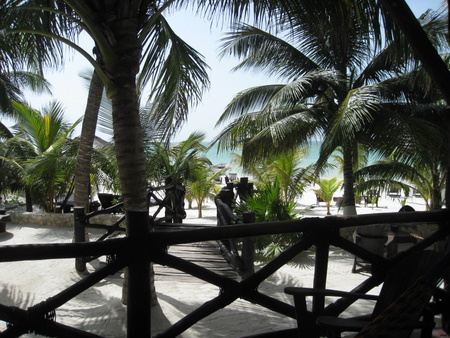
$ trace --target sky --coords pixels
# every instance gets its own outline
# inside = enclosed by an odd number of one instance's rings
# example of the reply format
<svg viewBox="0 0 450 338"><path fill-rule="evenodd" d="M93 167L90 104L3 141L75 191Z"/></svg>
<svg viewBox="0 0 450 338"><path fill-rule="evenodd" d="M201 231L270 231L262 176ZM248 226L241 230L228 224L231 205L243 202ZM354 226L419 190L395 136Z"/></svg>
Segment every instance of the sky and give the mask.
<svg viewBox="0 0 450 338"><path fill-rule="evenodd" d="M180 141L185 139L194 131L205 132L207 142L215 137L225 125L215 128L216 123L226 106L239 91L255 86L277 82L276 78L272 79L247 71L231 72L231 70L238 62L237 58L229 57L218 59L218 51L223 34L227 31L227 27L219 27L213 26L206 20L192 14L174 13L166 17L175 32L188 43L203 55L207 64L209 65L210 87L205 93L200 103L192 109L188 116L188 121L175 137L174 141ZM39 109L54 99L60 101L65 108L66 119L70 122L74 122L84 114L88 91L86 82L80 78L79 74L92 68L88 62L78 55L72 54L61 71L47 71L46 77L52 85L52 95L37 95L27 92L26 100L34 108ZM442 0L406 0L416 16L419 16L429 8L438 9ZM89 38L80 39L80 44L86 51L91 51L93 45ZM109 141L109 136L97 132L99 136ZM74 132L76 137L81 131L81 126Z"/></svg>

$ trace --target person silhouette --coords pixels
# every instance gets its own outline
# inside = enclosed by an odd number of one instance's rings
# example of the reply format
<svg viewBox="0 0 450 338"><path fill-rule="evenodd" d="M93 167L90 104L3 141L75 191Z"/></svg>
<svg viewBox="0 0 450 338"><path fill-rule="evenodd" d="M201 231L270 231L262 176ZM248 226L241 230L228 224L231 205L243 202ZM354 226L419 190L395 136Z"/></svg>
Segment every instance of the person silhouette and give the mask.
<svg viewBox="0 0 450 338"><path fill-rule="evenodd" d="M414 208L408 205L406 205L402 206L399 210L399 212L414 212L415 210Z"/></svg>

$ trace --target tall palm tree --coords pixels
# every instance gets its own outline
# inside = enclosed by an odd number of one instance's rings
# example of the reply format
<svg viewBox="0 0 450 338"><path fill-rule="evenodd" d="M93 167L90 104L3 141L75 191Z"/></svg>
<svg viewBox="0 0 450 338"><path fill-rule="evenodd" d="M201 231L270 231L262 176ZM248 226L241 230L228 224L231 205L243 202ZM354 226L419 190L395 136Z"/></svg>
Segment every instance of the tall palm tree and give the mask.
<svg viewBox="0 0 450 338"><path fill-rule="evenodd" d="M78 150L77 161L75 176L74 205L77 206L84 206L85 210L89 210L89 205L91 189L90 179L91 167L91 163L94 145L95 134L100 106L102 100L103 90L103 84L100 77L96 71L94 71L90 82L89 91L82 127L80 138L80 145Z"/></svg>
<svg viewBox="0 0 450 338"><path fill-rule="evenodd" d="M324 141L318 163L319 168L325 164L328 158L339 145L343 149L344 215L355 214L354 183L353 168L357 155L354 151L364 129L371 124L377 112L382 110L385 102L381 100L379 82L403 70L409 57L408 50L401 39L377 49L374 31L360 22L366 18L360 3L339 1L330 6L322 2L312 7L304 7L292 16L284 39L250 25L238 25L233 32L228 34L222 49L222 55L233 54L244 59L235 69L250 69L261 70L289 81L285 84L277 84L250 88L239 93L229 104L219 120L218 125L235 116L234 121L226 127L216 139L219 143L219 148L232 148L242 143L244 162L276 153L280 153L306 143L312 137L322 137ZM441 30L432 30L438 36L443 36L441 17L425 17L426 24L432 27L438 26ZM405 52L398 53L402 46Z"/></svg>

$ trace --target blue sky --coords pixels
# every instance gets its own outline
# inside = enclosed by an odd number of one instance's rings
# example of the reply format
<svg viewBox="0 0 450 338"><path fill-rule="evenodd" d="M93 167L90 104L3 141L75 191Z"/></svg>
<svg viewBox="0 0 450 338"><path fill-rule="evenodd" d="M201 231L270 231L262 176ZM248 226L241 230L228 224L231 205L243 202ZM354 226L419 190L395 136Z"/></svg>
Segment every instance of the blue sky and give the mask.
<svg viewBox="0 0 450 338"><path fill-rule="evenodd" d="M269 83L276 83L276 79L269 79L250 72L229 72L238 61L230 57L219 60L217 56L217 51L220 44L220 39L227 30L226 28L217 28L205 20L192 15L174 14L167 17L174 31L201 53L210 67L210 75L211 87L204 95L202 102L190 112L188 121L174 140L178 141L186 139L189 134L194 131L205 131L208 141L218 134L221 128L215 128L215 124L226 106L238 91L254 86ZM75 54L72 59L65 64L64 70L48 72L47 77L52 84L53 96L28 94L27 99L30 105L35 108L39 108L51 100L56 99L62 102L66 110L66 116L69 121L73 122L83 115L87 96L87 90L85 82L77 75L82 71L91 68L87 61ZM441 5L441 0L406 0L417 17L429 8L436 9ZM81 39L80 44L88 51L92 50L92 43L87 39ZM98 134L106 139L106 135Z"/></svg>

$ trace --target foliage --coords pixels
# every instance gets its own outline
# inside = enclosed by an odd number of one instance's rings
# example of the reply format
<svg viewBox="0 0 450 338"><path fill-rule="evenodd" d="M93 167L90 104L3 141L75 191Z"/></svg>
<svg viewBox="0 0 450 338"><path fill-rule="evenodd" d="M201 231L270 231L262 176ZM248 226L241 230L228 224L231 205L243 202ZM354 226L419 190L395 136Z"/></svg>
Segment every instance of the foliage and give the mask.
<svg viewBox="0 0 450 338"><path fill-rule="evenodd" d="M91 181L91 185L95 187L98 192L100 189L104 189L107 191L111 191L115 194L120 194L121 190L118 170L118 166L113 144L109 144L93 150L92 157Z"/></svg>
<svg viewBox="0 0 450 338"><path fill-rule="evenodd" d="M198 175L204 175L203 170L210 167L211 163L204 155L206 148L202 143L206 135L196 132L190 135L186 140L175 144L169 147L167 143L154 141L147 143L146 152L146 162L147 166L148 180L151 184L162 185L174 184L176 188L166 190L166 201L172 210L178 210L178 214L185 216L183 207L187 185L191 182L197 182L193 187L195 193L187 191L188 195L188 200L193 197L197 199L197 203L199 203L199 212L200 216L203 199L207 197L207 186L209 186L211 181L205 177L206 181L200 183ZM178 217L177 221L182 221Z"/></svg>
<svg viewBox="0 0 450 338"><path fill-rule="evenodd" d="M255 212L256 222L268 222L292 220L298 218L299 214L296 210L296 201L302 195L306 188L313 180L314 166L301 167L301 160L307 153L308 149L304 148L300 148L269 157L251 165L246 168L255 180L255 190L253 195L246 198L237 205L237 213L240 214L246 211L251 211ZM256 241L256 247L264 259L274 257L282 251L288 246L296 242L301 235L299 234L285 234L281 235L276 235L259 237ZM236 159L241 159L240 155L235 155Z"/></svg>
<svg viewBox="0 0 450 338"><path fill-rule="evenodd" d="M73 175L78 144L69 138L78 122L69 126L64 120L62 107L58 102L52 102L41 113L24 104L14 103L14 107L19 121L14 127L16 131L13 138L8 139L7 143L10 150L8 158L3 159L14 165L20 177L20 183L22 187L30 192L34 202L38 203L47 211L55 211L55 203L69 194L73 191Z"/></svg>
<svg viewBox="0 0 450 338"><path fill-rule="evenodd" d="M404 106L396 110L391 110L390 114L396 114L405 120L409 120L408 128L401 129L401 134L380 138L375 131L373 138L377 141L379 156L384 159L359 170L354 174L359 183L357 187L358 191L363 191L368 189L379 188L386 190L395 188L410 191L414 190L425 199L427 209L432 210L442 208L442 193L445 189L448 170L448 130L446 126L450 123L449 110L448 106L435 99L435 102L418 104L411 106ZM409 79L414 74L410 74ZM392 138L397 141L392 142Z"/></svg>
<svg viewBox="0 0 450 338"><path fill-rule="evenodd" d="M50 93L50 85L44 78L42 74L43 66L47 66L51 64L57 65L60 59L53 54L50 48L42 48L49 40L45 38L40 38L33 35L22 35L20 36L4 34L3 28L7 27L9 28L17 24L21 19L16 15L9 15L4 10L14 2L3 2L0 6L0 24L2 31L0 39L0 115L7 116L13 119L15 114L13 102L17 102L26 103L24 89L30 90L36 93ZM0 130L3 136L12 137L12 134L2 121L0 121ZM34 23L42 28L43 21ZM51 45L55 47L60 43L57 42Z"/></svg>
<svg viewBox="0 0 450 338"><path fill-rule="evenodd" d="M299 215L296 209L296 205L295 201L283 201L282 196L281 181L276 177L275 180L257 184L254 192L252 196L246 197L245 201L240 201L237 205L235 210L238 215L242 215L244 212L251 211L255 213L255 219L257 223L262 222L269 222L284 221L298 219ZM261 254L263 259L270 259L276 256L286 248L300 239L301 234L283 234L263 236L255 238L255 249Z"/></svg>
<svg viewBox="0 0 450 338"><path fill-rule="evenodd" d="M247 170L257 182L270 182L274 180L278 180L280 185L280 198L287 202L297 200L304 192L306 188L313 180L313 176L315 168L313 165L302 167L301 162L308 152L308 148L304 147L297 149L291 150L284 153L272 156L266 159L263 159L251 165L247 166ZM235 154L235 161L242 165L242 156Z"/></svg>

